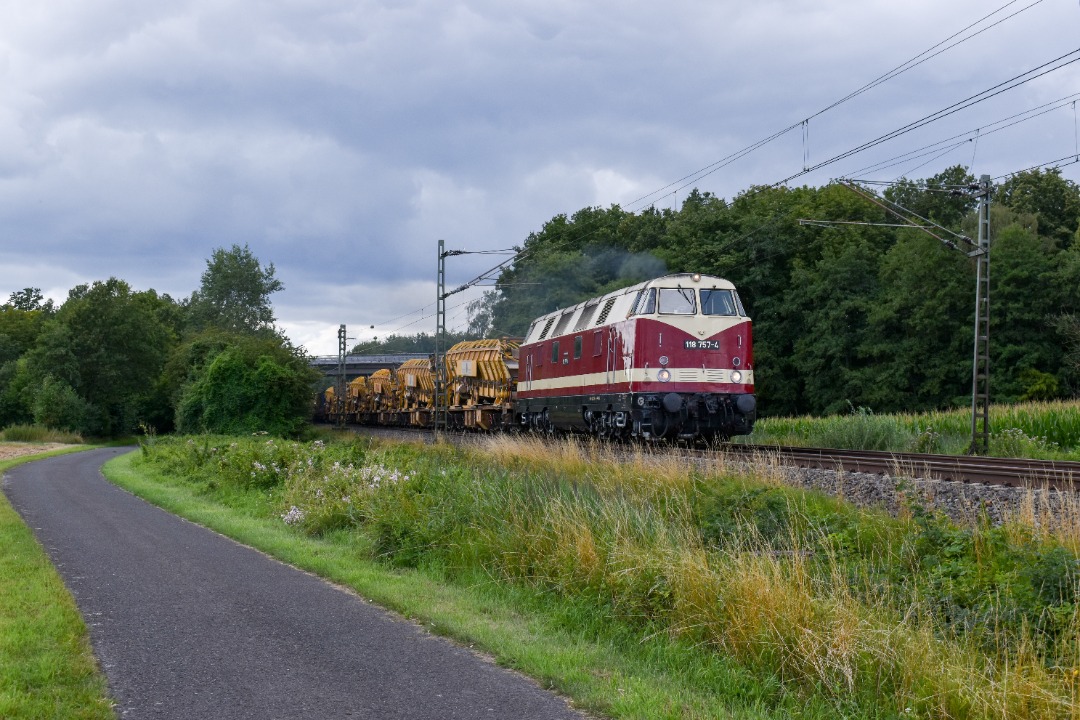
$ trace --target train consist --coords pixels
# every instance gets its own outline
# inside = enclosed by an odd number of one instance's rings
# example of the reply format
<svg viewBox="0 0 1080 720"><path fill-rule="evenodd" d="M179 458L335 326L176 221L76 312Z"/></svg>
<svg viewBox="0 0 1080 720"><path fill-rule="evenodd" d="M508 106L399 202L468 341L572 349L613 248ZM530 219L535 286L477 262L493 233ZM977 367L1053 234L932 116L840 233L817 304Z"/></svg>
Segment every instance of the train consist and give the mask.
<svg viewBox="0 0 1080 720"><path fill-rule="evenodd" d="M449 429L495 430L524 429L542 432L569 431L605 438L709 440L750 433L756 418L751 325L733 284L721 278L696 274L672 274L632 286L536 318L523 340L493 339L457 343L445 355L446 381L442 406ZM434 423L436 379L434 358L408 361L395 370L382 370L348 384L344 398L336 398L334 387L326 390L324 404L329 421L428 427Z"/></svg>

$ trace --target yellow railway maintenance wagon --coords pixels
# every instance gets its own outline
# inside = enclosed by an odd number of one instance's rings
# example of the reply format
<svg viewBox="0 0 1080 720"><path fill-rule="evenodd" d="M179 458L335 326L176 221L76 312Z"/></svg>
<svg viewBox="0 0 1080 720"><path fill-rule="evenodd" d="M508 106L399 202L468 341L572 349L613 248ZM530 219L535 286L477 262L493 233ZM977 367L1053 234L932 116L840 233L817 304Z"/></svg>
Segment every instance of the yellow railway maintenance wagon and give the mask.
<svg viewBox="0 0 1080 720"><path fill-rule="evenodd" d="M397 376L400 381L402 393L402 411L407 414L410 425L422 427L431 425L435 395L435 375L431 359L413 359L407 361L398 368Z"/></svg>
<svg viewBox="0 0 1080 720"><path fill-rule="evenodd" d="M361 422L365 413L370 412L371 399L367 384L366 378L360 376L349 382L346 393L345 411L347 420L353 422Z"/></svg>
<svg viewBox="0 0 1080 720"><path fill-rule="evenodd" d="M371 396L372 406L369 415L376 423L383 425L396 425L403 424L402 387L397 372L391 369L382 369L375 372L368 378L367 382Z"/></svg>
<svg viewBox="0 0 1080 720"><path fill-rule="evenodd" d="M452 426L470 429L485 430L513 424L513 404L518 375L519 339L501 338L461 342L455 345L445 355L448 397L448 420Z"/></svg>

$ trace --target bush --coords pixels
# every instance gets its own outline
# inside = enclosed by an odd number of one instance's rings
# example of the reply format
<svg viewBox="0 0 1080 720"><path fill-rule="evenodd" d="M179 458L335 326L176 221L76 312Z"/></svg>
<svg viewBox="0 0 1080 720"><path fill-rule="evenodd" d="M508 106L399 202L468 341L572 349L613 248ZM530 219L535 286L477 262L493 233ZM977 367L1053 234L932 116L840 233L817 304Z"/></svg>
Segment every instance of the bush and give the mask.
<svg viewBox="0 0 1080 720"><path fill-rule="evenodd" d="M84 429L87 416L87 404L68 383L47 375L35 393L32 405L33 417L36 424L51 428L76 431Z"/></svg>
<svg viewBox="0 0 1080 720"><path fill-rule="evenodd" d="M279 338L254 337L237 335L230 338L228 343L207 358L204 364L190 368L190 380L181 391L177 409L177 427L180 432L191 433L209 432L246 434L263 431L279 436L298 435L309 421L311 404L311 385L315 372L307 364L303 357Z"/></svg>

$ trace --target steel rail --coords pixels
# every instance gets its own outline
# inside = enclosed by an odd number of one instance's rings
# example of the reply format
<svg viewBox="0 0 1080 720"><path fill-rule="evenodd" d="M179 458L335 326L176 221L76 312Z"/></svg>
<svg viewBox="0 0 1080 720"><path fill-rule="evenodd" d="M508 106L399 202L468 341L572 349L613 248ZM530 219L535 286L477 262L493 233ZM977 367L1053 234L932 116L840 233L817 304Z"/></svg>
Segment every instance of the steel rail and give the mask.
<svg viewBox="0 0 1080 720"><path fill-rule="evenodd" d="M774 457L780 462L801 467L957 481L970 483L1004 485L1016 487L1037 486L1072 491L1080 490L1080 461L1056 461L978 456L964 456L795 447L733 444L725 447L724 451L741 454Z"/></svg>

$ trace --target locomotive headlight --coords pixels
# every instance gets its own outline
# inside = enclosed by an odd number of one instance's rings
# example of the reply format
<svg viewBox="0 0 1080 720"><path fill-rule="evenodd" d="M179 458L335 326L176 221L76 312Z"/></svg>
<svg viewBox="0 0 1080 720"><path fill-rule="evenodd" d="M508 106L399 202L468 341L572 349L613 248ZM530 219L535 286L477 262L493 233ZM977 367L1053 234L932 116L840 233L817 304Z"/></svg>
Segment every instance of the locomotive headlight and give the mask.
<svg viewBox="0 0 1080 720"><path fill-rule="evenodd" d="M734 370L731 374L731 383L738 384L742 382L742 373L738 370Z"/></svg>
<svg viewBox="0 0 1080 720"><path fill-rule="evenodd" d="M657 375L658 381L666 383L670 381L671 377L671 372L666 368L660 370Z"/></svg>

